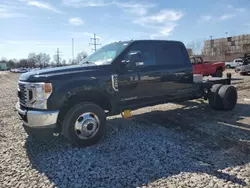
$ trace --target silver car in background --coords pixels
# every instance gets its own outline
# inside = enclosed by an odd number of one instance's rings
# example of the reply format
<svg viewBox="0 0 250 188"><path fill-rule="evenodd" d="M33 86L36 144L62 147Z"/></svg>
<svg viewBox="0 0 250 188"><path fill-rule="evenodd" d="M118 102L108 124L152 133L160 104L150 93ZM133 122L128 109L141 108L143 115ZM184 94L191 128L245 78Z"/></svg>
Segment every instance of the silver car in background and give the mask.
<svg viewBox="0 0 250 188"><path fill-rule="evenodd" d="M250 73L250 54L245 54L244 58L242 59L244 60L243 65L236 67L235 70L236 73L240 73L242 75L246 75Z"/></svg>

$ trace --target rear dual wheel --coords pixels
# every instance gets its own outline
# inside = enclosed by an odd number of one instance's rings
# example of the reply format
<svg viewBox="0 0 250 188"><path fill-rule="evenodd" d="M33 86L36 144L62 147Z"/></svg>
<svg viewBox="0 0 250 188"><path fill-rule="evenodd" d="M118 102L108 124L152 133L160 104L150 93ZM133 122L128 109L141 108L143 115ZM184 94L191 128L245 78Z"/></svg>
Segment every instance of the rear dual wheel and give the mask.
<svg viewBox="0 0 250 188"><path fill-rule="evenodd" d="M212 86L208 95L209 103L212 108L218 110L224 110L228 111L233 109L236 105L237 101L237 92L235 87L231 85L226 85L216 84Z"/></svg>

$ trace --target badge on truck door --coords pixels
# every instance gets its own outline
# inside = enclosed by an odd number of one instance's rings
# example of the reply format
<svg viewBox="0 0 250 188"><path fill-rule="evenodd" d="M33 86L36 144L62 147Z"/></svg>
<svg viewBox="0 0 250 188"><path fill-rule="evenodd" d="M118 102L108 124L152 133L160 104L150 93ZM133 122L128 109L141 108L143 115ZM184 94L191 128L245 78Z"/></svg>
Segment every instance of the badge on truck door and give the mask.
<svg viewBox="0 0 250 188"><path fill-rule="evenodd" d="M118 92L119 91L118 82L118 75L116 74L112 75L111 74L112 87L114 90L114 91Z"/></svg>

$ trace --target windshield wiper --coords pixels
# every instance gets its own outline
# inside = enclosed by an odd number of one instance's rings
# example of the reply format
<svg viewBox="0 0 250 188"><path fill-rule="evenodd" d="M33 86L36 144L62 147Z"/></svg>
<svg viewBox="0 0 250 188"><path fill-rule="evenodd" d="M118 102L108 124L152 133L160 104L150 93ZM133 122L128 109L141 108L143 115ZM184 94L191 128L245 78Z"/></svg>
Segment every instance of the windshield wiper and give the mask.
<svg viewBox="0 0 250 188"><path fill-rule="evenodd" d="M95 63L87 61L85 62L81 63L83 64L95 64Z"/></svg>

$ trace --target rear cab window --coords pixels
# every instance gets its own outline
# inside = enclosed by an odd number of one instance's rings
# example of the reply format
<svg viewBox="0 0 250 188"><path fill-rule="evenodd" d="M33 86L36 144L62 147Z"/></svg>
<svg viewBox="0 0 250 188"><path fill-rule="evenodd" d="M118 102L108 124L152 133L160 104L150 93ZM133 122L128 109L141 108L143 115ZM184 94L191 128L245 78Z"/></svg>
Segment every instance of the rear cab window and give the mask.
<svg viewBox="0 0 250 188"><path fill-rule="evenodd" d="M140 41L131 44L126 51L123 57L123 60L128 61L129 59L129 54L131 53L140 51L142 60L144 63L144 68L148 67L154 67L157 69L163 67L167 67L170 69L177 68L190 67L191 63L187 52L185 47L183 43L172 41Z"/></svg>
<svg viewBox="0 0 250 188"><path fill-rule="evenodd" d="M188 64L190 64L190 61L187 54L186 50L182 44L182 43L170 41L168 42L163 42L158 44L156 49L157 57L157 65L166 65L164 66L170 65L175 67L182 66Z"/></svg>

